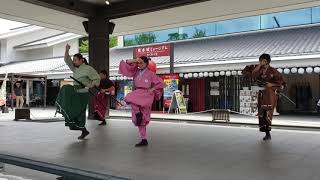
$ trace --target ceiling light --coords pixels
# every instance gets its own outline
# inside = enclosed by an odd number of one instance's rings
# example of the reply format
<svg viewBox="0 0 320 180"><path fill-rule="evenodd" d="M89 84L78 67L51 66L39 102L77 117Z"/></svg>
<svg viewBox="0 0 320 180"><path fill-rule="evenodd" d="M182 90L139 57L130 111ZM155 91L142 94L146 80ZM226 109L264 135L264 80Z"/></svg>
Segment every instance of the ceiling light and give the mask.
<svg viewBox="0 0 320 180"><path fill-rule="evenodd" d="M109 1L105 1L106 5L110 5L110 2Z"/></svg>

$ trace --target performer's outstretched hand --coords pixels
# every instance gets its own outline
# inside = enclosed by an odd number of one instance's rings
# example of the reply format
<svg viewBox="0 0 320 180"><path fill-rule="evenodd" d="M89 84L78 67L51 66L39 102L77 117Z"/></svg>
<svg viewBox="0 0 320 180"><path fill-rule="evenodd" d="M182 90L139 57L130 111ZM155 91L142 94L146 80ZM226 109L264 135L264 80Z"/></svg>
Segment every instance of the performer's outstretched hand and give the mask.
<svg viewBox="0 0 320 180"><path fill-rule="evenodd" d="M68 43L66 46L66 50L70 50L71 47Z"/></svg>
<svg viewBox="0 0 320 180"><path fill-rule="evenodd" d="M106 90L102 89L99 91L102 93L106 93Z"/></svg>
<svg viewBox="0 0 320 180"><path fill-rule="evenodd" d="M133 63L131 64L138 63L139 62L139 58L135 58L137 59L133 59L126 61L129 63Z"/></svg>
<svg viewBox="0 0 320 180"><path fill-rule="evenodd" d="M268 82L266 85L267 88L269 88L273 87L273 84Z"/></svg>
<svg viewBox="0 0 320 180"><path fill-rule="evenodd" d="M148 89L149 92L152 92L156 89L153 88Z"/></svg>

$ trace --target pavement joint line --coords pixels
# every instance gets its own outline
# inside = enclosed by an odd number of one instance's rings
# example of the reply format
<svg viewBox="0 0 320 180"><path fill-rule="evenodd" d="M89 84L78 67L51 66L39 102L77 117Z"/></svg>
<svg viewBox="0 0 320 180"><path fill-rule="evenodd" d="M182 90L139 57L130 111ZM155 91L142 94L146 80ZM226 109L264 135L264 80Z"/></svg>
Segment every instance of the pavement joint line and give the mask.
<svg viewBox="0 0 320 180"><path fill-rule="evenodd" d="M233 127L250 128L252 129L257 128L258 123L246 123L232 122L214 121L216 122L211 121L207 121L189 120L185 120L157 118L152 118L152 122L160 123L167 122L179 124L183 123L184 124L193 125L214 126ZM276 124L271 126L275 129L288 130L313 131L315 131L315 132L319 131L320 134L320 127L305 126L289 125L279 125ZM130 117L118 116L110 116L110 118L113 118L118 120L120 119L131 120L131 118Z"/></svg>
<svg viewBox="0 0 320 180"><path fill-rule="evenodd" d="M99 173L94 172L85 170L58 165L55 164L38 161L33 160L22 157L15 156L2 153L0 153L0 162L4 163L5 164L9 164L25 168L36 170L42 172L53 174L64 177L70 177L75 178L78 180L87 180L88 178L91 180L130 180L129 178L119 177L111 175Z"/></svg>

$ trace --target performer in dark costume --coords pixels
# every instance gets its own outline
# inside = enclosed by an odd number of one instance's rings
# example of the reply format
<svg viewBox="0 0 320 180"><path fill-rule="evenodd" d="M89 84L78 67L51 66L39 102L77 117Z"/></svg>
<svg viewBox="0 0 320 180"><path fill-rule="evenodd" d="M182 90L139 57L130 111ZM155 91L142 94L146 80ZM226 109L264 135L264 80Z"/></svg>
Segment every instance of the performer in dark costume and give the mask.
<svg viewBox="0 0 320 180"><path fill-rule="evenodd" d="M96 87L94 86L99 86L100 78L98 74L95 69L88 65L86 59L80 54L75 54L72 60L69 54L70 45L67 45L65 52L65 61L73 73L73 78L78 81L78 82L74 82L74 86L68 85L63 86L60 91L57 97L56 102L57 112L62 114L65 119L65 125L69 127L71 131L72 130L79 130L83 132L77 139L84 139L89 133L85 126L86 122L86 109L88 104L89 98L89 88ZM86 87L82 87L79 83L83 84Z"/></svg>
<svg viewBox="0 0 320 180"><path fill-rule="evenodd" d="M100 77L101 79L99 87L100 91L94 98L95 117L95 119L96 119L102 122L98 125L106 125L106 122L105 117L107 105L110 104L110 95L114 95L115 91L114 83L109 79L107 78L107 74L108 74L106 70L102 70L100 73Z"/></svg>
<svg viewBox="0 0 320 180"><path fill-rule="evenodd" d="M261 88L258 95L258 109L259 127L261 132L265 132L266 134L263 140L271 140L271 133L270 135L271 128L274 109L277 105L278 95L279 90L285 88L285 82L282 75L274 68L270 66L271 58L269 54L262 54L259 59L259 65L251 65L246 67L243 71L243 75L246 77L253 78L254 82L255 80Z"/></svg>

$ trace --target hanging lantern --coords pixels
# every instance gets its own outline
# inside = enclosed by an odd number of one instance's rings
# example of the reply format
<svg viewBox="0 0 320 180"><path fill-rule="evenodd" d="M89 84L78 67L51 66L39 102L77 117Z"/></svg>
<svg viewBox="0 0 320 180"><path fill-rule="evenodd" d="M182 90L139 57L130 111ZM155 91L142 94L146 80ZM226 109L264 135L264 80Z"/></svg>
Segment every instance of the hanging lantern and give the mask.
<svg viewBox="0 0 320 180"><path fill-rule="evenodd" d="M208 77L209 75L209 73L207 72L202 73L204 74L204 77Z"/></svg>
<svg viewBox="0 0 320 180"><path fill-rule="evenodd" d="M150 60L148 65L148 69L153 72L156 73L157 71L157 67L156 63L152 60Z"/></svg>
<svg viewBox="0 0 320 180"><path fill-rule="evenodd" d="M214 76L217 77L221 74L218 72L214 72Z"/></svg>
<svg viewBox="0 0 320 180"><path fill-rule="evenodd" d="M210 76L208 77L213 77L214 75L213 71L212 73L211 71L208 75Z"/></svg>
<svg viewBox="0 0 320 180"><path fill-rule="evenodd" d="M193 73L193 77L196 78L198 77L198 73Z"/></svg>
<svg viewBox="0 0 320 180"><path fill-rule="evenodd" d="M295 74L296 73L298 72L298 69L296 68L291 68L291 73Z"/></svg>
<svg viewBox="0 0 320 180"><path fill-rule="evenodd" d="M122 81L123 79L124 81L124 77L122 75L119 79Z"/></svg>
<svg viewBox="0 0 320 180"><path fill-rule="evenodd" d="M289 74L290 73L290 69L286 68L284 70L284 74Z"/></svg>
<svg viewBox="0 0 320 180"><path fill-rule="evenodd" d="M313 72L313 68L312 67L308 67L307 69L306 67L306 71L309 75L310 74Z"/></svg>
<svg viewBox="0 0 320 180"><path fill-rule="evenodd" d="M188 79L188 74L184 74L184 78L187 79Z"/></svg>
<svg viewBox="0 0 320 180"><path fill-rule="evenodd" d="M282 68L278 68L277 70L279 73L283 73L283 69Z"/></svg>
<svg viewBox="0 0 320 180"><path fill-rule="evenodd" d="M237 74L237 71L233 71L230 73L234 76L238 75Z"/></svg>
<svg viewBox="0 0 320 180"><path fill-rule="evenodd" d="M231 71L227 71L226 74L226 76L231 76Z"/></svg>
<svg viewBox="0 0 320 180"><path fill-rule="evenodd" d="M320 67L315 67L314 70L315 73L320 73Z"/></svg>
<svg viewBox="0 0 320 180"><path fill-rule="evenodd" d="M179 76L180 78L184 77L183 73L180 73Z"/></svg>
<svg viewBox="0 0 320 180"><path fill-rule="evenodd" d="M200 72L199 75L199 76L201 79L204 75L204 73Z"/></svg>
<svg viewBox="0 0 320 180"><path fill-rule="evenodd" d="M242 71L238 71L238 73L237 71L238 75L242 75Z"/></svg>
<svg viewBox="0 0 320 180"><path fill-rule="evenodd" d="M124 80L127 80L129 78L125 76L124 75Z"/></svg>
<svg viewBox="0 0 320 180"><path fill-rule="evenodd" d="M223 76L225 75L225 71L220 71L220 75Z"/></svg>
<svg viewBox="0 0 320 180"><path fill-rule="evenodd" d="M192 78L192 73L188 73L188 78Z"/></svg>
<svg viewBox="0 0 320 180"><path fill-rule="evenodd" d="M305 70L304 68L299 68L298 71L299 74L304 74Z"/></svg>

